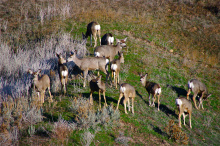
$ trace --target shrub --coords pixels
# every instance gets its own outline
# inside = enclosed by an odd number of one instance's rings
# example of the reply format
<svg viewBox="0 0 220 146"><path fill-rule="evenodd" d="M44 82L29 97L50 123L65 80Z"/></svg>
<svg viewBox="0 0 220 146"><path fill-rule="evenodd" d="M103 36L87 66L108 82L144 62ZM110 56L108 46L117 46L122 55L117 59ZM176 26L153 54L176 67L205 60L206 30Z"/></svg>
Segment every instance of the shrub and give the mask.
<svg viewBox="0 0 220 146"><path fill-rule="evenodd" d="M186 133L183 132L180 127L176 124L175 124L173 120L170 120L168 125L169 126L165 127L165 130L169 138L173 139L174 141L182 144L188 144L189 138L190 137L187 137Z"/></svg>

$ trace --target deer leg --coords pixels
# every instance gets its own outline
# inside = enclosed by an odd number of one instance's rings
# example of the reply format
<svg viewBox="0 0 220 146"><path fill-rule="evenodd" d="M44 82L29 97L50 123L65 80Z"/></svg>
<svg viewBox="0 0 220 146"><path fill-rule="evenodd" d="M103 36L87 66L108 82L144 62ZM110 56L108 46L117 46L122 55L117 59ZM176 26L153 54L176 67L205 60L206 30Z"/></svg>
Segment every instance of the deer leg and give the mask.
<svg viewBox="0 0 220 146"><path fill-rule="evenodd" d="M151 97L153 98L153 102L152 106L155 107L155 105L156 95L155 94Z"/></svg>
<svg viewBox="0 0 220 146"><path fill-rule="evenodd" d="M203 108L204 110L203 105L202 101L203 103L204 92L202 92L202 95L199 100L200 104L199 102L199 109L201 104L202 110Z"/></svg>
<svg viewBox="0 0 220 146"><path fill-rule="evenodd" d="M158 94L158 111L160 111L159 107L160 103L160 99L159 101L160 97L160 94Z"/></svg>
<svg viewBox="0 0 220 146"><path fill-rule="evenodd" d="M119 71L117 74L117 78L118 78L116 82L116 88L117 90L117 85L119 82Z"/></svg>
<svg viewBox="0 0 220 146"><path fill-rule="evenodd" d="M115 109L118 109L120 101L123 96L123 93L120 93L119 99L117 104L117 108Z"/></svg>
<svg viewBox="0 0 220 146"><path fill-rule="evenodd" d="M101 36L100 31L99 29L98 33L100 44L101 46Z"/></svg>
<svg viewBox="0 0 220 146"><path fill-rule="evenodd" d="M128 96L128 110L130 113L130 100Z"/></svg>
<svg viewBox="0 0 220 146"><path fill-rule="evenodd" d="M193 98L194 106L195 104L196 109L198 109L197 105L196 104L196 99L197 93L194 93Z"/></svg>
<svg viewBox="0 0 220 146"><path fill-rule="evenodd" d="M136 97L132 97L132 112L134 115L134 98Z"/></svg>
<svg viewBox="0 0 220 146"><path fill-rule="evenodd" d="M88 70L84 70L84 78L83 87L87 86L86 85L86 80L88 72Z"/></svg>
<svg viewBox="0 0 220 146"><path fill-rule="evenodd" d="M101 111L101 94L99 89L98 93L99 91L99 107Z"/></svg>
<svg viewBox="0 0 220 146"><path fill-rule="evenodd" d="M189 112L189 118L190 128L192 128L191 123L191 112Z"/></svg>
<svg viewBox="0 0 220 146"><path fill-rule="evenodd" d="M151 106L151 101L150 92L149 95L149 106Z"/></svg>
<svg viewBox="0 0 220 146"><path fill-rule="evenodd" d="M50 96L49 99L50 97L49 102L53 102L52 96L50 91L50 87L48 87L48 91Z"/></svg>
<svg viewBox="0 0 220 146"><path fill-rule="evenodd" d="M186 116L184 112L183 111L183 115L182 113L183 117L184 124L185 126L185 118Z"/></svg>
<svg viewBox="0 0 220 146"><path fill-rule="evenodd" d="M92 48L92 33L90 36L90 45Z"/></svg>
<svg viewBox="0 0 220 146"><path fill-rule="evenodd" d="M179 127L181 127L181 116L183 112L181 109L180 109L179 114L179 119L178 117L179 121ZM181 108L182 107L178 107L180 108Z"/></svg>
<svg viewBox="0 0 220 146"><path fill-rule="evenodd" d="M105 91L103 91L103 94L105 102L105 106L107 107L107 104L105 95Z"/></svg>
<svg viewBox="0 0 220 146"><path fill-rule="evenodd" d="M91 90L90 93L90 104L93 105L93 99L92 95L94 91Z"/></svg>
<svg viewBox="0 0 220 146"><path fill-rule="evenodd" d="M127 97L125 96L124 102L124 106L125 114L128 114L127 111L126 103L128 99L128 103L129 101L129 97Z"/></svg>
<svg viewBox="0 0 220 146"><path fill-rule="evenodd" d="M189 101L189 96L191 92L191 89L189 89L187 93L187 98Z"/></svg>
<svg viewBox="0 0 220 146"><path fill-rule="evenodd" d="M96 35L92 36L94 37L95 43L94 47L98 46L97 45L97 36Z"/></svg>

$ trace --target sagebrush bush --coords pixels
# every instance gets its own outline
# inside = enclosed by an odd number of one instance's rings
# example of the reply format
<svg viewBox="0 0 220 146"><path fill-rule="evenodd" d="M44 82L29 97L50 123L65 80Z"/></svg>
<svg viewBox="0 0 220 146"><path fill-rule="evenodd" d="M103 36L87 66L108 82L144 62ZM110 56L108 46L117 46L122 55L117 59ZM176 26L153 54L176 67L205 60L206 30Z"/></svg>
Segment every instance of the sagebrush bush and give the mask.
<svg viewBox="0 0 220 146"><path fill-rule="evenodd" d="M186 133L183 132L180 127L176 124L175 124L173 120L170 120L168 125L167 126L166 128L165 126L165 130L169 138L173 139L174 141L182 144L188 144L189 140L189 138L186 134Z"/></svg>
<svg viewBox="0 0 220 146"><path fill-rule="evenodd" d="M52 133L51 135L53 139L58 140L56 141L61 142L62 145L67 143L68 141L69 136L73 131L74 129L75 131L75 126L77 126L73 123L69 123L60 117L59 117L58 121L54 123Z"/></svg>
<svg viewBox="0 0 220 146"><path fill-rule="evenodd" d="M100 111L99 109L95 110L93 109L94 107L90 105L89 99L83 98L75 98L72 102L71 100L70 109L73 113L75 117L75 121L78 129L86 129L91 128L95 130L95 131L99 129L99 128L97 127L102 126L106 129L108 128L112 128L117 125L120 118L120 114L118 110L115 111L113 108L113 105L110 105L106 107L103 107Z"/></svg>

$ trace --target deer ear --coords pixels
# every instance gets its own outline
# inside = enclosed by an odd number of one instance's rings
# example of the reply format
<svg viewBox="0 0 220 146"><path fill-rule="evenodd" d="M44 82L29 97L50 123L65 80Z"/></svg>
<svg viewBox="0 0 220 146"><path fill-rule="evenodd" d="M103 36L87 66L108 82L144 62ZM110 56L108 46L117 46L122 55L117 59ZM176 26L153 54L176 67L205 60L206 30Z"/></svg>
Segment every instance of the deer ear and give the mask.
<svg viewBox="0 0 220 146"><path fill-rule="evenodd" d="M56 54L56 55L59 59L59 54L57 53Z"/></svg>
<svg viewBox="0 0 220 146"><path fill-rule="evenodd" d="M37 72L37 74L41 73L41 69L40 68Z"/></svg>
<svg viewBox="0 0 220 146"><path fill-rule="evenodd" d="M127 40L127 36L125 39L122 40L126 41Z"/></svg>

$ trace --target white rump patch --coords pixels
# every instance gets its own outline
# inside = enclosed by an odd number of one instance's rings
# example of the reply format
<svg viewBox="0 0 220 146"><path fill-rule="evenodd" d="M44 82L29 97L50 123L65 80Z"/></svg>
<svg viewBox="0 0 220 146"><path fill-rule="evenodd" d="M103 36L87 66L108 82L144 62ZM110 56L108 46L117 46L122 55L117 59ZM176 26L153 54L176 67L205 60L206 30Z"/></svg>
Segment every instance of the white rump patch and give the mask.
<svg viewBox="0 0 220 146"><path fill-rule="evenodd" d="M160 94L161 92L161 88L157 88L155 91L156 94Z"/></svg>
<svg viewBox="0 0 220 146"><path fill-rule="evenodd" d="M114 37L109 37L108 40L108 42L113 44L114 40Z"/></svg>
<svg viewBox="0 0 220 146"><path fill-rule="evenodd" d="M62 73L62 76L66 77L68 73L69 72L65 70L65 71L60 72Z"/></svg>
<svg viewBox="0 0 220 146"><path fill-rule="evenodd" d="M115 71L117 68L117 64L112 64L111 66L111 70Z"/></svg>
<svg viewBox="0 0 220 146"><path fill-rule="evenodd" d="M176 99L176 105L181 106L182 104L182 103L181 99Z"/></svg>
<svg viewBox="0 0 220 146"><path fill-rule="evenodd" d="M109 62L109 59L106 59L106 64L110 63Z"/></svg>
<svg viewBox="0 0 220 146"><path fill-rule="evenodd" d="M102 29L101 28L100 25L95 25L95 29L98 30Z"/></svg>
<svg viewBox="0 0 220 146"><path fill-rule="evenodd" d="M120 88L120 92L124 93L126 89L126 88L121 86Z"/></svg>
<svg viewBox="0 0 220 146"><path fill-rule="evenodd" d="M98 52L94 52L94 56L96 57L100 57L100 53Z"/></svg>
<svg viewBox="0 0 220 146"><path fill-rule="evenodd" d="M188 81L190 82L188 82L188 86L190 89L194 88L194 86L193 82Z"/></svg>

